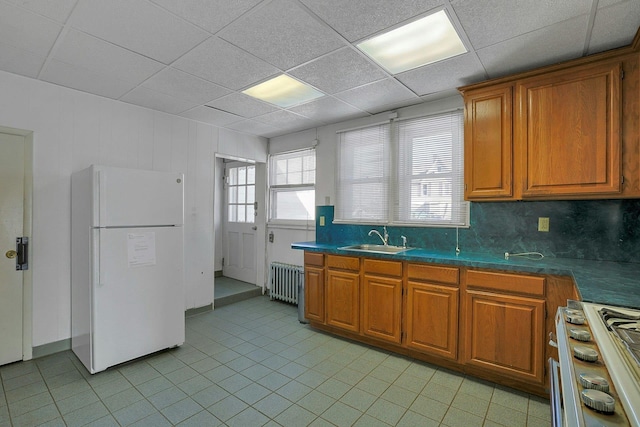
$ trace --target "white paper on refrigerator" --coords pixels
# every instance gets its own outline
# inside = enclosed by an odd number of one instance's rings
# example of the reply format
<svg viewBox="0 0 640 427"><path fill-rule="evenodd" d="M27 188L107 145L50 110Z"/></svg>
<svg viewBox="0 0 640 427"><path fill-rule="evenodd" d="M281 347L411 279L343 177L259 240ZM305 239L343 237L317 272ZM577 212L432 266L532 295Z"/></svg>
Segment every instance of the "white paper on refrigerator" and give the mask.
<svg viewBox="0 0 640 427"><path fill-rule="evenodd" d="M155 232L145 232L143 233L129 233L127 236L128 258L128 263L129 267L139 267L155 265L156 263L156 255Z"/></svg>

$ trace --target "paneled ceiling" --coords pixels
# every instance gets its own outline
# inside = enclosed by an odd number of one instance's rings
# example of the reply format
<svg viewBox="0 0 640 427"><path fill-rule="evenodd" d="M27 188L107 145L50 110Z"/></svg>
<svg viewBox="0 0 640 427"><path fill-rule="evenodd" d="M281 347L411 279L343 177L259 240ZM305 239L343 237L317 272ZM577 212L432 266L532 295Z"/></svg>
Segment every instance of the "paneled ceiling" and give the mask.
<svg viewBox="0 0 640 427"><path fill-rule="evenodd" d="M455 94L456 87L630 44L640 24L640 0L0 0L0 70L259 136L271 137L353 118L361 117ZM469 53L392 76L354 47L360 41L445 8ZM285 72L325 93L315 101L282 109L241 94L242 90Z"/></svg>

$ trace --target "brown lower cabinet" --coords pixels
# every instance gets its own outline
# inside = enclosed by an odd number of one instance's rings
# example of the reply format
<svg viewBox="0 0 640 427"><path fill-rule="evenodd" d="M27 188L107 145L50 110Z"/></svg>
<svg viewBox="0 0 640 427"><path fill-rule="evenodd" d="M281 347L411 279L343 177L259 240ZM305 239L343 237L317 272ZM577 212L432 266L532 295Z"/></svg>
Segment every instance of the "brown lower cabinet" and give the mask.
<svg viewBox="0 0 640 427"><path fill-rule="evenodd" d="M464 363L480 367L513 378L517 378L536 384L542 384L544 379L545 300L546 281L544 277L508 273L467 270L466 275L466 314L465 356Z"/></svg>
<svg viewBox="0 0 640 427"><path fill-rule="evenodd" d="M353 332L360 332L360 288L359 259L355 257L347 257L332 255L327 255L326 306L326 321L327 325Z"/></svg>
<svg viewBox="0 0 640 427"><path fill-rule="evenodd" d="M402 274L402 263L398 261L391 261L364 259L363 264L363 281L362 306L363 334L375 338L397 344L401 344L401 333L402 291L403 287Z"/></svg>
<svg viewBox="0 0 640 427"><path fill-rule="evenodd" d="M544 361L555 353L547 344L545 338L553 329L553 320L547 315L577 296L573 280L567 277L523 274L421 263L305 252L305 314L313 327L342 336L532 393L546 395L547 374Z"/></svg>
<svg viewBox="0 0 640 427"><path fill-rule="evenodd" d="M324 254L320 253L311 253L307 252L304 257L305 265L304 273L305 313L305 318L309 320L324 322L325 318L325 306L324 302L325 296L324 271Z"/></svg>

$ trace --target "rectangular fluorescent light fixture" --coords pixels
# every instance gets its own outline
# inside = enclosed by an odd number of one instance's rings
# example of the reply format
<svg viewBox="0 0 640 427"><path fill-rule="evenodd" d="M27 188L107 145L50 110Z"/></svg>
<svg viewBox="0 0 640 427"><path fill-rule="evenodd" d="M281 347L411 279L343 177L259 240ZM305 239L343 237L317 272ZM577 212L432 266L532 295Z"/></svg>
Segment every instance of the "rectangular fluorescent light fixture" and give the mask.
<svg viewBox="0 0 640 427"><path fill-rule="evenodd" d="M299 81L284 74L252 87L243 91L243 93L253 97L270 103L280 107L285 108L315 99L323 96L323 93Z"/></svg>
<svg viewBox="0 0 640 427"><path fill-rule="evenodd" d="M403 26L360 43L357 47L392 74L396 74L468 52L444 10L435 13Z"/></svg>

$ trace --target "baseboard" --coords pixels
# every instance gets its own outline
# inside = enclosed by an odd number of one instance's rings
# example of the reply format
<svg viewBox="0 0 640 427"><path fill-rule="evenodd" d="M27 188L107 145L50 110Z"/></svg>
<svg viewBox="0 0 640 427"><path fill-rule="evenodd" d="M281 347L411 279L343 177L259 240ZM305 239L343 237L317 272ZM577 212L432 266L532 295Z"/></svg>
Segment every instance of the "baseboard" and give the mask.
<svg viewBox="0 0 640 427"><path fill-rule="evenodd" d="M70 350L71 348L71 338L67 338L62 340L46 344L41 345L33 348L32 357L34 359L46 356L63 351Z"/></svg>
<svg viewBox="0 0 640 427"><path fill-rule="evenodd" d="M193 308L192 308L185 311L185 317L188 317L204 313L213 310L213 304L209 304L201 307Z"/></svg>
<svg viewBox="0 0 640 427"><path fill-rule="evenodd" d="M223 271L221 270L216 270L218 271L214 271L214 278L221 277L223 276Z"/></svg>

